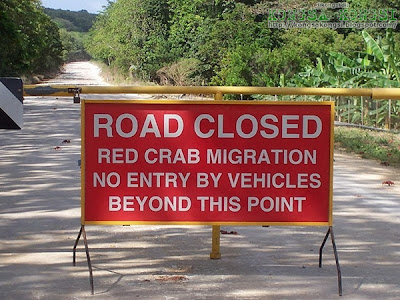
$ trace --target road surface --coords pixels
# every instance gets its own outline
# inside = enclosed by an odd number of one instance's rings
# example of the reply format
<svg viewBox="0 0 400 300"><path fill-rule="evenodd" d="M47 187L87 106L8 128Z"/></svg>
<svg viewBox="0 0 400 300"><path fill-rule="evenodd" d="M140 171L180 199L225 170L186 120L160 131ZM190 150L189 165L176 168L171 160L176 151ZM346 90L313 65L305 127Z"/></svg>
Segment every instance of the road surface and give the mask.
<svg viewBox="0 0 400 300"><path fill-rule="evenodd" d="M343 297L338 296L336 267L330 240L324 248L323 268L318 268L318 251L327 229L323 227L222 227L227 231L237 231L237 235L231 234L221 235L221 260L210 260L211 230L209 226L88 226L87 231L94 275L95 295L91 297L87 264L83 244L79 243L76 267L72 266L72 248L80 227L80 171L77 162L80 158L80 106L73 103L71 98L27 97L24 103L24 129L19 131L0 130L0 299L266 299L398 299L400 294L400 242L399 235L400 213L400 181L399 170L343 153L335 153L334 174L334 230L342 273ZM87 62L67 65L65 73L51 83L64 84L104 84L95 67ZM387 180L394 181L394 186L382 185Z"/></svg>

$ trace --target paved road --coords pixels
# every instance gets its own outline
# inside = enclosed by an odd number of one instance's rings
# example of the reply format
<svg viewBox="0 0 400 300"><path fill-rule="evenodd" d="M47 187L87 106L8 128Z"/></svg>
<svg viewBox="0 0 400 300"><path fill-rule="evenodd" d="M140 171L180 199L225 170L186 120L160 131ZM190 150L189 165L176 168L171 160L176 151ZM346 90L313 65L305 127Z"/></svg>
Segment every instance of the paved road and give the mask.
<svg viewBox="0 0 400 300"><path fill-rule="evenodd" d="M211 229L206 226L139 226L121 227L93 226L87 228L90 250L94 269L95 296L90 295L89 277L83 245L80 243L76 266L72 267L72 248L80 226L80 171L76 161L80 158L80 107L69 98L48 98L32 97L24 100L24 129L19 131L0 130L0 299L244 299L400 299L400 242L398 230L400 221L400 178L398 170L342 153L335 153L334 188L334 229L342 271L343 297L338 297L336 269L331 244L327 244L324 251L324 265L318 269L318 250L327 229L318 227L224 227L228 231L237 231L239 235L221 235L222 260L210 260ZM387 179L396 184L389 187L381 184ZM86 84L98 83L87 78ZM71 142L62 144L67 138ZM78 64L76 68L86 68Z"/></svg>

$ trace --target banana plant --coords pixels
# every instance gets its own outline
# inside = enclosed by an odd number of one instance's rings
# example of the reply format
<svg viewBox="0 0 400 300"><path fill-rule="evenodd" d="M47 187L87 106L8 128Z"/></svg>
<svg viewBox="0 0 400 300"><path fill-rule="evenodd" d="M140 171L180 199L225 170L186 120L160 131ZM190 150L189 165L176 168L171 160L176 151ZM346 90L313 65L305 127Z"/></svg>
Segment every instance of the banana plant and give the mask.
<svg viewBox="0 0 400 300"><path fill-rule="evenodd" d="M366 44L366 54L373 55L376 59L374 63L375 67L380 70L382 75L383 75L389 80L394 80L400 82L399 70L398 66L399 64L398 57L396 57L394 49L394 41L393 34L391 30L387 30L385 39L378 38L377 40L373 39L369 33L365 31L362 31L362 35Z"/></svg>
<svg viewBox="0 0 400 300"><path fill-rule="evenodd" d="M345 88L368 87L400 87L400 59L395 51L395 44L393 34L391 30L387 30L385 38L380 38L374 39L367 31L362 31L362 35L365 43L365 51L357 53L357 57L352 58L347 56L342 53L330 52L325 56L317 59L315 66L307 68L304 72L300 73L294 78L293 83L302 86L327 87L341 87ZM365 116L360 112L365 110L360 106L364 105L361 99L359 107L357 99L349 103L337 106L341 110L340 117L345 117L350 112L354 117L347 116L348 121L353 121L362 120L375 114L379 114L378 120L385 120L386 127L390 126L390 120L398 121L399 105L397 102L393 106L389 101L381 102L382 104L378 109L377 105L370 100Z"/></svg>
<svg viewBox="0 0 400 300"><path fill-rule="evenodd" d="M365 82L364 86L373 87L400 87L400 67L399 69L400 60L395 51L395 44L392 30L386 30L386 38L373 39L369 33L365 31L362 31L362 35L366 44L366 54L371 55L375 58L371 65L374 67L375 72L367 74L365 77L370 79ZM383 117L378 117L385 120L385 127L390 129L393 123L396 129L398 126L398 105L397 101L393 106L390 100L384 102L383 109Z"/></svg>

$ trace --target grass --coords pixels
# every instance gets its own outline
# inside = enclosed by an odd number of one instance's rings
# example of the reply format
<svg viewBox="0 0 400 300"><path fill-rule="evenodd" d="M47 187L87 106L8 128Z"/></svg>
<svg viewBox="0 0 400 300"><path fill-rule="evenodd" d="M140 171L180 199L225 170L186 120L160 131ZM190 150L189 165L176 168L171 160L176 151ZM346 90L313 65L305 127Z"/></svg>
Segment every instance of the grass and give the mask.
<svg viewBox="0 0 400 300"><path fill-rule="evenodd" d="M335 149L342 150L360 155L363 158L379 160L382 164L394 166L400 168L400 134L388 132L379 132L357 128L335 127L335 132L334 136L335 144Z"/></svg>

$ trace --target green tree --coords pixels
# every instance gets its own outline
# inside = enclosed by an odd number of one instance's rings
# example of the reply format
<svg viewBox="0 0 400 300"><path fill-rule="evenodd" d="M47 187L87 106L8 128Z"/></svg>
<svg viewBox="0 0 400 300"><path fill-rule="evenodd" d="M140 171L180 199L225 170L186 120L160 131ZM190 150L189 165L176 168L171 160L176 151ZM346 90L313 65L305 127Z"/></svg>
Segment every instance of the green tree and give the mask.
<svg viewBox="0 0 400 300"><path fill-rule="evenodd" d="M90 32L90 36L87 46L88 51L94 58L99 59L110 65L114 65L120 68L126 74L130 73L135 76L148 80L154 78L156 71L162 67L168 61L169 51L167 38L168 30L168 10L166 1L144 0L121 0L116 2L111 2L104 12L99 16Z"/></svg>
<svg viewBox="0 0 400 300"><path fill-rule="evenodd" d="M83 61L90 60L90 56L86 51L84 45L84 41L86 37L85 33L79 32L70 32L63 28L59 30L61 40L63 47L63 59L65 62L78 61Z"/></svg>
<svg viewBox="0 0 400 300"><path fill-rule="evenodd" d="M0 3L0 42L2 45L2 50L0 53L0 76L19 76L25 74L50 72L57 70L62 62L61 56L62 50L62 46L57 25L44 13L39 0L5 0Z"/></svg>

